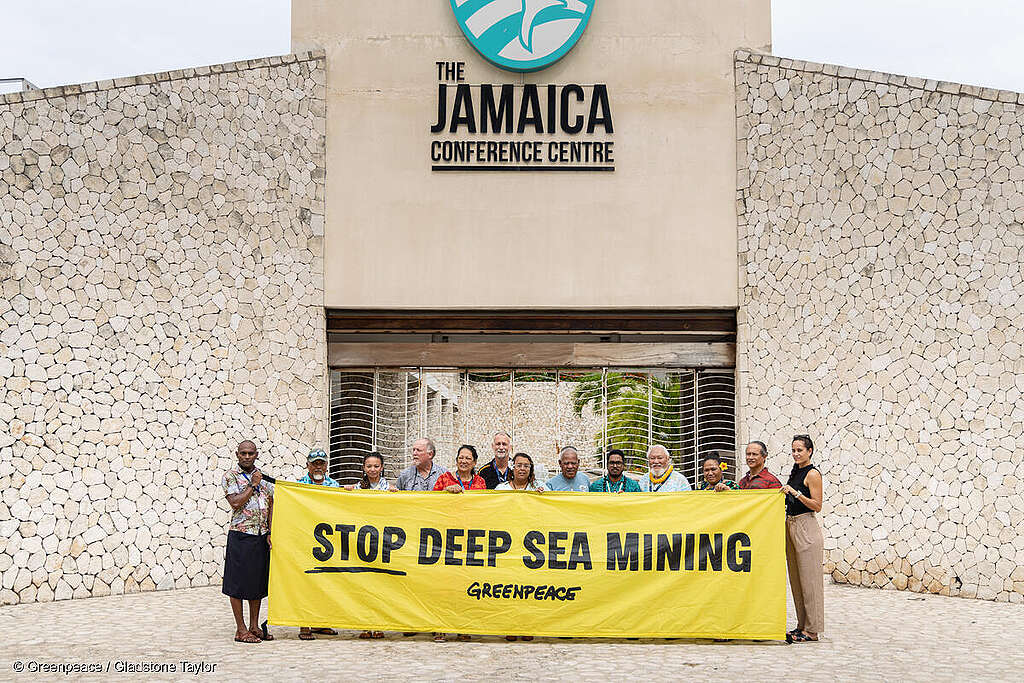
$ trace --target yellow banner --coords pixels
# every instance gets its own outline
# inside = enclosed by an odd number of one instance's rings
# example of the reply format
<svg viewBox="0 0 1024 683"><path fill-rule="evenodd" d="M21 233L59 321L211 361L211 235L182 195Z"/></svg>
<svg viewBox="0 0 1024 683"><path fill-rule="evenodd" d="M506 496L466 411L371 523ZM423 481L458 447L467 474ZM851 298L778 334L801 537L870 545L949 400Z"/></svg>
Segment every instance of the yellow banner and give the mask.
<svg viewBox="0 0 1024 683"><path fill-rule="evenodd" d="M653 637L693 637L783 639L786 625L784 503L779 491L746 491L627 494L481 491L463 494L356 492L279 481L275 488L269 596L269 622L280 625L356 629L554 636Z"/></svg>

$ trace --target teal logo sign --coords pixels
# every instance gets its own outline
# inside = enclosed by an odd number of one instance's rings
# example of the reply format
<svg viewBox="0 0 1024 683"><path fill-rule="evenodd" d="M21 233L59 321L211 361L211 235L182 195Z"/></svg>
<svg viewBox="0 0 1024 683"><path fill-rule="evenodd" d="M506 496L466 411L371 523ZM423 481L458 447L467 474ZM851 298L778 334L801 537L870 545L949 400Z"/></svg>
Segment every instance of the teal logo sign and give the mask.
<svg viewBox="0 0 1024 683"><path fill-rule="evenodd" d="M456 20L471 45L487 60L503 69L522 72L536 71L550 66L570 51L585 30L596 0L450 0Z"/></svg>

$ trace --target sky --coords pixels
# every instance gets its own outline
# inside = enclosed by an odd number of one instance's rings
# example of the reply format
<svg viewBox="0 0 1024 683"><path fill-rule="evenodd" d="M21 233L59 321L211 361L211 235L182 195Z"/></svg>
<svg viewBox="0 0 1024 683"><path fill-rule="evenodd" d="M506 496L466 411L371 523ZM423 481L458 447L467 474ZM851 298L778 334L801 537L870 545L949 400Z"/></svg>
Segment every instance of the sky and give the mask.
<svg viewBox="0 0 1024 683"><path fill-rule="evenodd" d="M39 87L77 83L288 53L290 49L290 0L176 0L156 3L151 0L4 0L0 6L0 78L24 77ZM772 0L774 55L1024 92L1024 70L1019 67L1024 21L1024 0Z"/></svg>

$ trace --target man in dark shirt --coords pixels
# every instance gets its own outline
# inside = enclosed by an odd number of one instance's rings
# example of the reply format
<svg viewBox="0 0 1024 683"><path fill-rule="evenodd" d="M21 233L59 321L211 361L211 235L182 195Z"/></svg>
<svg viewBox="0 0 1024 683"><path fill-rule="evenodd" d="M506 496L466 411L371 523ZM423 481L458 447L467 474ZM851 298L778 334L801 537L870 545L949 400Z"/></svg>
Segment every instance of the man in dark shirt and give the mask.
<svg viewBox="0 0 1024 683"><path fill-rule="evenodd" d="M782 487L781 482L775 476L765 469L765 463L767 455L767 448L763 441L752 441L745 448L745 458L749 471L738 483L739 489L778 489Z"/></svg>
<svg viewBox="0 0 1024 683"><path fill-rule="evenodd" d="M495 434L492 441L492 450L494 454L494 458L480 469L478 473L484 480L488 489L495 489L499 484L510 480L512 472L510 467L509 456L511 452L511 438L508 433L502 431Z"/></svg>

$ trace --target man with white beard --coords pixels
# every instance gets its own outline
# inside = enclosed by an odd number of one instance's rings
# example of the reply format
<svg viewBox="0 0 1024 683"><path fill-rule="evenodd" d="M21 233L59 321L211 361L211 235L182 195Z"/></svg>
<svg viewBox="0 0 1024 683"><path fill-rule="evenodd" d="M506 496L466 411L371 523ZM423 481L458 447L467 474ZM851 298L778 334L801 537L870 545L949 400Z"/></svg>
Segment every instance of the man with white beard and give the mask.
<svg viewBox="0 0 1024 683"><path fill-rule="evenodd" d="M327 475L327 468L328 460L327 455L323 449L312 449L307 456L307 474L297 483L321 485L332 487L340 487L340 484Z"/></svg>
<svg viewBox="0 0 1024 683"><path fill-rule="evenodd" d="M328 458L326 452L322 449L317 448L310 451L307 457L307 474L297 483L320 485L340 488L340 484L327 475ZM337 631L332 628L320 628L300 627L299 640L315 640L314 634L337 635Z"/></svg>
<svg viewBox="0 0 1024 683"><path fill-rule="evenodd" d="M639 481L641 492L667 492L688 491L692 490L691 486L684 474L675 471L667 449L661 445L654 445L649 448L647 455L649 470L646 476L642 477Z"/></svg>

